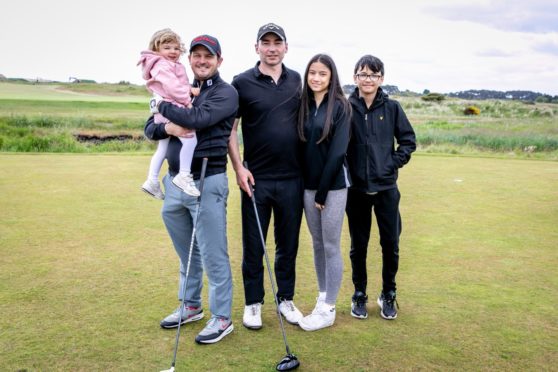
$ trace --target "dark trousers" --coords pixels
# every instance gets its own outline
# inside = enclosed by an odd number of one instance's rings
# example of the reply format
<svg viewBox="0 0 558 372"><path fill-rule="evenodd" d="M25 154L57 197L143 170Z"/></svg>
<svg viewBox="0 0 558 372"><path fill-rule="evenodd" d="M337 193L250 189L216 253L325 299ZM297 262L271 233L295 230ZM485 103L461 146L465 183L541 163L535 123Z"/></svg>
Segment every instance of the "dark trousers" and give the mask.
<svg viewBox="0 0 558 372"><path fill-rule="evenodd" d="M394 188L371 195L355 190L349 189L346 210L351 240L350 256L352 267L352 278L355 290L366 293L367 281L367 271L366 264L368 245L370 237L373 210L377 221L382 251L382 268L383 292L396 291L396 283L395 279L399 262L399 239L402 228L402 224L399 209L400 194L398 188Z"/></svg>
<svg viewBox="0 0 558 372"><path fill-rule="evenodd" d="M272 212L274 220L274 235L276 244L274 268L277 287L277 299L293 300L296 275L295 270L299 236L303 207L303 180L298 178L280 180L266 180L256 179L255 184L255 199L263 233L266 239ZM242 192L241 202L242 216L243 255L242 268L246 305L264 302L264 274L263 257L264 253L252 202L246 193Z"/></svg>

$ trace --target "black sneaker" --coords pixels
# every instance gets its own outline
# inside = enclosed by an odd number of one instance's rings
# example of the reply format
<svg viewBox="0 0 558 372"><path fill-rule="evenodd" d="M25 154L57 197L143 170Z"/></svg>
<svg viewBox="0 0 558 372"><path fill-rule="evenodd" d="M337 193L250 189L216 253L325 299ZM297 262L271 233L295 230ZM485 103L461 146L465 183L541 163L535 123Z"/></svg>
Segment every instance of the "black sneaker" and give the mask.
<svg viewBox="0 0 558 372"><path fill-rule="evenodd" d="M366 305L368 298L366 294L360 291L356 291L354 295L352 296L351 315L356 318L363 319L367 318L368 316Z"/></svg>
<svg viewBox="0 0 558 372"><path fill-rule="evenodd" d="M397 318L397 308L399 308L398 304L396 300L396 295L394 291L389 291L386 296L383 291L378 298L377 302L381 309L380 313L381 317L388 320L392 320Z"/></svg>

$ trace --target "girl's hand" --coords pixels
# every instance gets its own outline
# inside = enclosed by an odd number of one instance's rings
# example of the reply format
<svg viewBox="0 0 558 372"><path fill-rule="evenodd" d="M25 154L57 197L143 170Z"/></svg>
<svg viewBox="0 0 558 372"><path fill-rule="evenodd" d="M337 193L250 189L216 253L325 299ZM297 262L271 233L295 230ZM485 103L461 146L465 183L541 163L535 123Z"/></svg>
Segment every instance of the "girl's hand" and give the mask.
<svg viewBox="0 0 558 372"><path fill-rule="evenodd" d="M192 96L198 96L200 92L200 88L198 87L191 87L190 90Z"/></svg>
<svg viewBox="0 0 558 372"><path fill-rule="evenodd" d="M320 204L316 203L315 202L315 206L318 210L323 211L325 209L325 205Z"/></svg>

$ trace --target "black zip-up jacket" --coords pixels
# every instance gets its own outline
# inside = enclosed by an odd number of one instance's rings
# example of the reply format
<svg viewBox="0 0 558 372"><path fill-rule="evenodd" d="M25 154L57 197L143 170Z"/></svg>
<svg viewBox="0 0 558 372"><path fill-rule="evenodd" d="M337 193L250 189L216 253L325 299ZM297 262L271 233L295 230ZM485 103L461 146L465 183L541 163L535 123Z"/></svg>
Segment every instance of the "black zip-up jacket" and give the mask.
<svg viewBox="0 0 558 372"><path fill-rule="evenodd" d="M309 103L309 116L304 124L304 134L306 141L304 145L304 177L305 189L316 190L315 202L324 206L329 190L337 190L349 187L350 183L346 169L346 152L349 141L350 125L350 109L344 110L342 103L336 100L332 116L332 121L328 137L317 145L317 141L321 138L325 124L328 99L327 94L318 108L313 98Z"/></svg>
<svg viewBox="0 0 558 372"><path fill-rule="evenodd" d="M191 109L178 107L168 102L161 102L159 106L159 112L166 118L177 125L196 130L197 144L192 162L191 168L194 178L199 179L203 157L208 157L207 176L222 173L226 171L228 144L229 139L238 106L238 96L234 87L222 80L218 73L209 79L203 82L199 95L193 100ZM179 139L171 136L166 156L169 166L169 173L174 176L179 172L179 153L182 145ZM144 132L149 139L158 140L170 137L165 130L163 125L154 123L153 117L150 117L145 125ZM194 79L193 86L199 86L200 82Z"/></svg>
<svg viewBox="0 0 558 372"><path fill-rule="evenodd" d="M391 99L380 87L371 107L367 107L364 99L360 98L358 88L348 97L353 109L351 125L351 139L348 147L347 156L352 183L352 188L364 192L376 192L395 188L398 175L398 169L404 166L411 159L411 153L416 150L416 139L414 131L399 102ZM395 149L395 141L397 141L397 149Z"/></svg>

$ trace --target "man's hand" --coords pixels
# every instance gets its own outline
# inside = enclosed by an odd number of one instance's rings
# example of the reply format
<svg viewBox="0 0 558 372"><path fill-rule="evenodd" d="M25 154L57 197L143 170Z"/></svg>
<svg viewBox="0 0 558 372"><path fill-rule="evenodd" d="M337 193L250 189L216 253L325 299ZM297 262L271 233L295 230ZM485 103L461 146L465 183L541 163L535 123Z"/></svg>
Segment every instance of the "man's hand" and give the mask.
<svg viewBox="0 0 558 372"><path fill-rule="evenodd" d="M188 138L193 138L195 134L195 130L188 129L180 126L170 122L165 124L165 130L167 134L177 137Z"/></svg>
<svg viewBox="0 0 558 372"><path fill-rule="evenodd" d="M255 182L252 173L247 169L243 166L242 165L235 169L236 173L237 183L240 188L245 192L247 193L249 197L252 197L252 194L250 185L254 186Z"/></svg>
<svg viewBox="0 0 558 372"><path fill-rule="evenodd" d="M153 95L149 103L150 107L150 112L153 114L157 114L158 112L159 114L158 107L160 103L163 99L161 96L156 93L153 93Z"/></svg>

